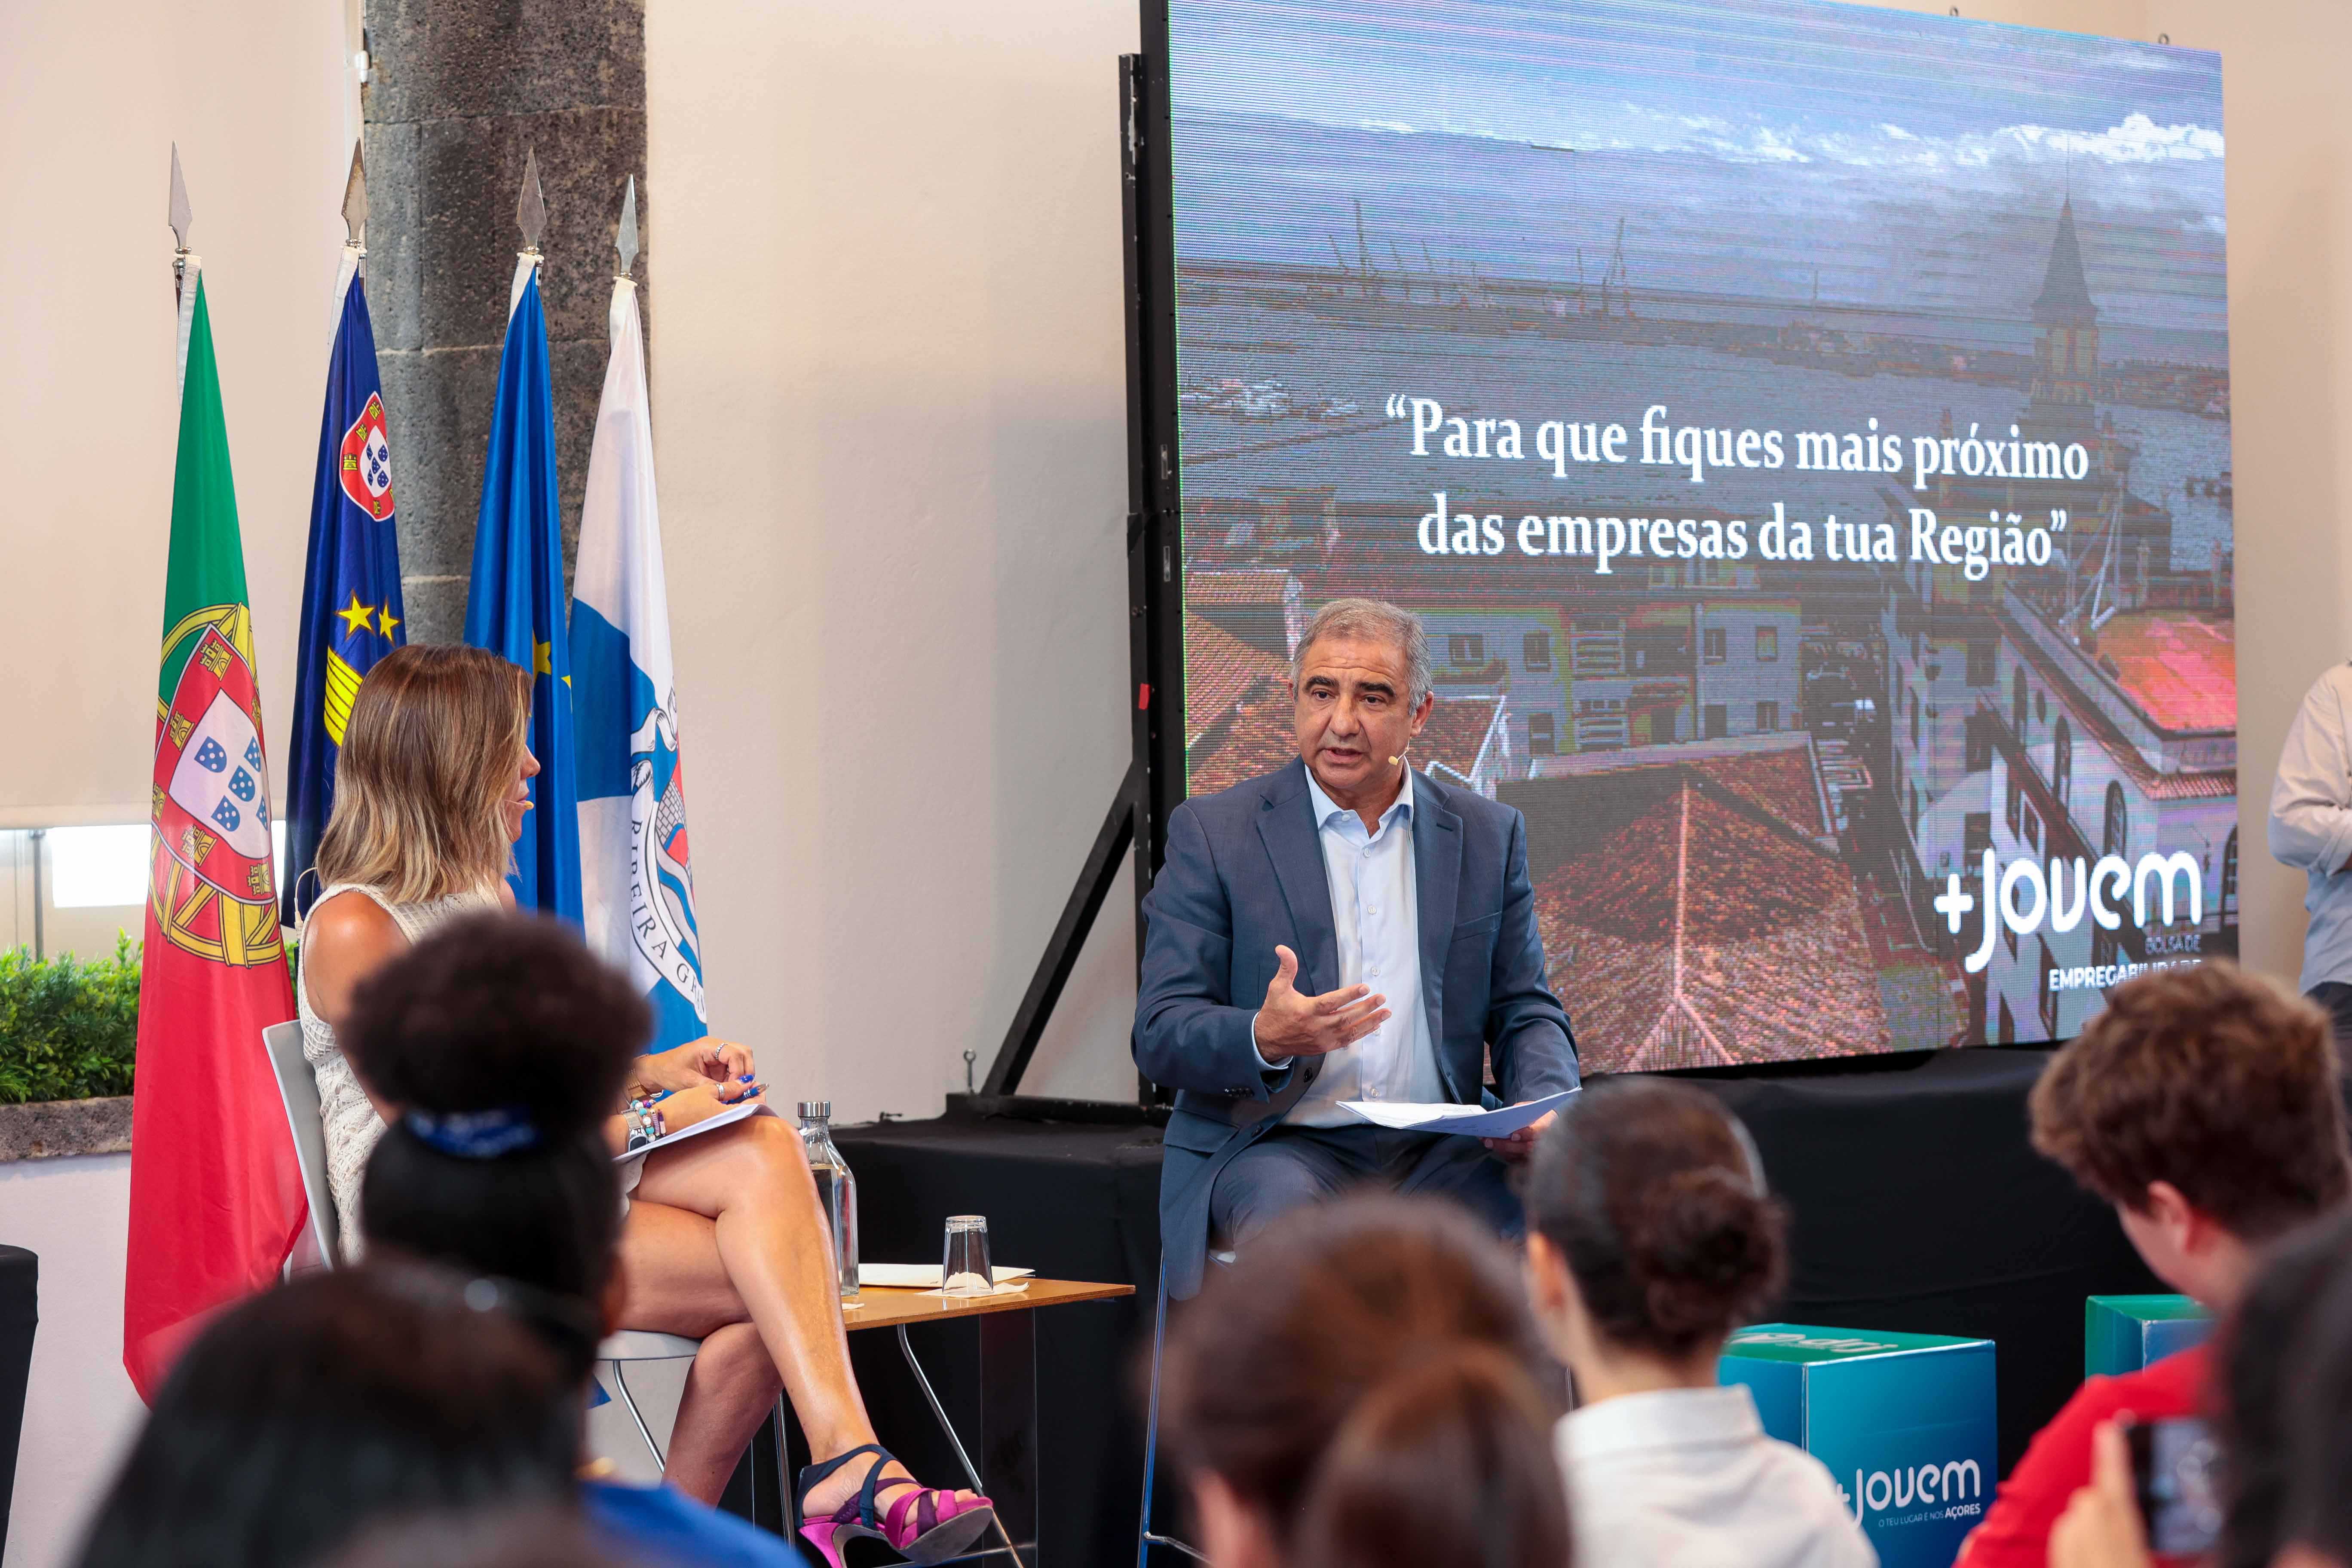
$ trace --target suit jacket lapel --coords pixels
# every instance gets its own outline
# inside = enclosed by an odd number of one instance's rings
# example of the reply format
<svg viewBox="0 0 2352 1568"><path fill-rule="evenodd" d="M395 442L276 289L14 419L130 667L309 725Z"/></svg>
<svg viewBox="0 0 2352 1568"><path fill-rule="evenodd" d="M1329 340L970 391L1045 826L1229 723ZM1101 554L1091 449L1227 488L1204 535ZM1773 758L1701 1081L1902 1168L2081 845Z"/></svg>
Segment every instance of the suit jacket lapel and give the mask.
<svg viewBox="0 0 2352 1568"><path fill-rule="evenodd" d="M1442 1075L1450 1080L1442 1021L1444 963L1455 921L1463 849L1459 817L1444 805L1437 788L1425 773L1413 780L1412 837L1417 900L1421 992L1430 1038Z"/></svg>
<svg viewBox="0 0 2352 1568"><path fill-rule="evenodd" d="M1293 763L1265 796L1256 823L1291 918L1300 968L1295 984L1302 994L1318 994L1338 985L1339 972L1329 886L1302 763Z"/></svg>

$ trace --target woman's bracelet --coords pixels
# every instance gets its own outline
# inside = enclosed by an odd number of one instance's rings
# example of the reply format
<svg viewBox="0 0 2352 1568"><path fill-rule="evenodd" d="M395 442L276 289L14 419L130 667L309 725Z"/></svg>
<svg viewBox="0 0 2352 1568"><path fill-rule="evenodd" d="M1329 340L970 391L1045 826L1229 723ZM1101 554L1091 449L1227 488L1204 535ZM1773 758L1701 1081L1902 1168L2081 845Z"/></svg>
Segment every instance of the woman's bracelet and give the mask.
<svg viewBox="0 0 2352 1568"><path fill-rule="evenodd" d="M666 1134L666 1121L657 1105L651 1099L632 1099L625 1113L629 1126L625 1152L658 1140Z"/></svg>

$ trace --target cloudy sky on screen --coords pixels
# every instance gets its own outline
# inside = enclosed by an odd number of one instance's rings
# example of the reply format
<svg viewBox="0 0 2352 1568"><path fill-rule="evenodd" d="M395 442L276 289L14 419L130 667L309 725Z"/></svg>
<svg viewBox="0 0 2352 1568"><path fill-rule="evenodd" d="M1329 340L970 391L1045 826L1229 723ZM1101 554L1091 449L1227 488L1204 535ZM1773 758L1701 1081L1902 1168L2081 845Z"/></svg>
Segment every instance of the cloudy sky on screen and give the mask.
<svg viewBox="0 0 2352 1568"><path fill-rule="evenodd" d="M1817 268L1823 299L1902 310L2012 311L2019 273L2046 253L2059 200L2071 193L2082 217L2093 289L2115 322L2208 333L2224 331L2221 99L2219 58L2205 52L1808 0L1570 0L1538 5L1451 0L1339 5L1300 0L1170 0L1172 83L1178 125L1180 247L1189 255L1328 261L1330 233L1353 234L1352 199L1360 199L1381 240L1513 273L1560 276L1581 248L1591 269L1622 216L1639 284L1777 297L1809 290Z"/></svg>

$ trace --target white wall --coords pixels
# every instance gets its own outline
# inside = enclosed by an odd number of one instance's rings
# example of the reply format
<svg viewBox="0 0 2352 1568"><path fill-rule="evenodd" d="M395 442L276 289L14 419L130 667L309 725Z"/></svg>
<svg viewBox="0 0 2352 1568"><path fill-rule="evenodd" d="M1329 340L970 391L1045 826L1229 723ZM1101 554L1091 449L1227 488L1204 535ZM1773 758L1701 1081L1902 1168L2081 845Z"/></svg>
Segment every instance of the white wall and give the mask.
<svg viewBox="0 0 2352 1568"><path fill-rule="evenodd" d="M143 1411L121 1363L121 1319L130 1155L105 1155L0 1163L0 1241L29 1248L39 1256L39 1314L3 1568L46 1568L64 1563L79 1539L86 1514L130 1442Z"/></svg>
<svg viewBox="0 0 2352 1568"><path fill-rule="evenodd" d="M983 1074L1128 762L1124 409L1116 60L1139 37L1131 0L1024 0L715 8L655 0L647 13L652 379L668 573L714 1027L753 1042L785 1095L828 1094L842 1119L935 1111L972 1049ZM1048 1053L1061 1066L1024 1088L1133 1095L1125 1046L1133 931L1115 908Z"/></svg>
<svg viewBox="0 0 2352 1568"><path fill-rule="evenodd" d="M1 733L14 737L0 779L0 826L146 820L154 689L177 418L171 234L165 224L171 146L177 140L195 216L190 245L204 259L241 513L268 735L284 736L292 685L292 638L342 226L337 215L357 116L340 0L217 0L197 6L163 0L14 0L0 10L0 207L8 216L0 275L0 471L8 475L7 572L0 573Z"/></svg>

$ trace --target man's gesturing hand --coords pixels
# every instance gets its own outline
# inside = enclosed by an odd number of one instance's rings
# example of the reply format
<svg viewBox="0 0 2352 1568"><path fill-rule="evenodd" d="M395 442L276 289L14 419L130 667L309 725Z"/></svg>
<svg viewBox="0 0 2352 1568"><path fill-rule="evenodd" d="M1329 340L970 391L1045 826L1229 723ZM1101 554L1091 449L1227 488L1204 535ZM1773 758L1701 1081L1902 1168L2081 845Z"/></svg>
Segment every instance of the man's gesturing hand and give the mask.
<svg viewBox="0 0 2352 1568"><path fill-rule="evenodd" d="M1390 1016L1383 995L1369 994L1369 987L1359 984L1317 996L1301 995L1294 987L1298 961L1291 949L1276 945L1278 971L1270 983L1254 1026L1256 1047L1266 1062L1277 1063L1293 1057L1322 1055L1351 1044L1375 1032Z"/></svg>

